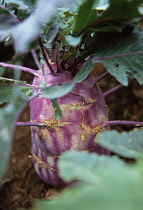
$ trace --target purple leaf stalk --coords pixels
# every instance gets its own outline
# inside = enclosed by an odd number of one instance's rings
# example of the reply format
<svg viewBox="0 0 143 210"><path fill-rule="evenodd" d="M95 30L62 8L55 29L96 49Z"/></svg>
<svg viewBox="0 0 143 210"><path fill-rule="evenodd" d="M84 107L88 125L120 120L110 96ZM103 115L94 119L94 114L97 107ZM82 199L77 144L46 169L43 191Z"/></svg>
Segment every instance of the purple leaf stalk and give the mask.
<svg viewBox="0 0 143 210"><path fill-rule="evenodd" d="M35 126L31 126L32 140L32 150L33 160L36 171L42 180L53 186L60 187L67 185L60 176L58 168L57 162L63 152L70 150L74 150L91 152L95 152L99 154L109 154L109 152L98 145L94 140L96 134L103 130L102 124L106 121L108 117L103 95L102 93L96 84L93 86L95 79L91 73L83 82L76 84L71 92L62 97L58 98L58 104L62 112L62 116L60 120L55 119L55 111L53 107L50 99L40 96L34 99L30 103L30 118L32 123L35 123ZM62 84L66 82L72 81L73 77L70 72L57 73L53 75L50 72L50 70L45 63L45 74L44 77L41 70L37 71L40 76L35 76L32 84L39 87L42 82L46 77L46 86L49 86L57 84ZM51 64L55 72L57 67L53 64ZM36 126L37 122L40 126Z"/></svg>

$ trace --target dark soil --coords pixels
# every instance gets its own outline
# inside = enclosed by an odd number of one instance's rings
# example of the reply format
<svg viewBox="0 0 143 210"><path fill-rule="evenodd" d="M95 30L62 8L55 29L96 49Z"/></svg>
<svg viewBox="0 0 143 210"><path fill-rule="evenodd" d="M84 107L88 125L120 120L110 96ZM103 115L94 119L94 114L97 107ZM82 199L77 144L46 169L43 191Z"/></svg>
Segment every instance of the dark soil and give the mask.
<svg viewBox="0 0 143 210"><path fill-rule="evenodd" d="M15 134L13 141L12 149L9 166L6 174L2 188L0 192L0 210L15 210L19 208L30 208L32 205L34 200L40 198L47 199L51 199L54 195L55 197L60 190L53 188L41 180L40 179L35 172L32 164L31 153L31 144L30 129L27 127L20 127L16 129ZM143 121L143 108L142 110L143 103L143 86L140 86L134 79L128 87L123 87L106 97L106 102L108 106L110 120L120 120L118 119L126 120ZM104 92L118 84L112 76L108 76L100 82L100 86L103 91ZM27 108L21 117L20 121L25 121L29 120L29 108ZM119 131L132 129L124 126L118 126L113 129L118 129Z"/></svg>

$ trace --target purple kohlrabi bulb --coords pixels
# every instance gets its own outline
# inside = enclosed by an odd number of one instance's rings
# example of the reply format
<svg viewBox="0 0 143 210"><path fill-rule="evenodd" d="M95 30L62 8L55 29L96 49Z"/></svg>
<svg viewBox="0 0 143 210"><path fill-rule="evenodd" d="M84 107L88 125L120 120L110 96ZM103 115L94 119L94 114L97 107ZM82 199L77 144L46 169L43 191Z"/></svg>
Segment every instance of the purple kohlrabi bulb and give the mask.
<svg viewBox="0 0 143 210"><path fill-rule="evenodd" d="M94 139L97 133L102 130L102 123L107 120L107 111L106 109L103 95L97 85L92 85L95 77L91 74L82 82L76 84L71 92L66 95L62 97L58 98L58 104L62 112L62 116L60 120L55 120L55 112L50 99L45 98L41 96L36 98L30 102L30 118L32 122L40 122L48 124L42 127L35 126L31 127L32 139L32 151L34 164L36 171L41 178L42 179L49 184L58 187L63 187L66 183L60 178L58 169L57 162L63 152L70 150L75 150L84 151L95 152L99 154L108 154L108 151L104 149L97 144ZM71 73L67 72L59 73L53 76L47 70L46 79L46 85L49 86L56 84L61 84L65 82L71 81L73 78ZM32 85L40 85L44 78L41 71L41 77L35 77Z"/></svg>

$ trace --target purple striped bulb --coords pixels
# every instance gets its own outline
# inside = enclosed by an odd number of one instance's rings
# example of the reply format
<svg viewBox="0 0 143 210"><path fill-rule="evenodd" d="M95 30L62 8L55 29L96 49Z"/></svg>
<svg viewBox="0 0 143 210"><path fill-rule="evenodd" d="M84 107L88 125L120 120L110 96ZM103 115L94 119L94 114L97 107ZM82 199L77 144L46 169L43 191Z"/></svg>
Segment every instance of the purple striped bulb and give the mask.
<svg viewBox="0 0 143 210"><path fill-rule="evenodd" d="M91 73L83 82L77 83L71 92L66 95L62 97L58 98L58 102L59 106L62 111L62 116L60 120L55 120L55 113L50 99L42 97L35 98L30 104L30 117L31 121L38 122L46 123L48 125L41 127L35 126L31 127L32 139L32 151L34 164L36 171L41 178L43 180L49 184L58 187L63 187L66 183L62 179L59 174L57 162L63 152L70 150L76 150L83 151L96 152L100 154L108 154L108 152L99 146L94 140L96 134L102 130L102 123L107 120L107 111L106 109L103 95L97 85L92 86L94 78ZM60 73L55 76L53 76L50 74L48 69L46 69L46 85L49 86L56 84L62 84L72 80L72 75L68 72ZM44 78L41 71L41 77L35 77L33 81L33 85L40 85Z"/></svg>

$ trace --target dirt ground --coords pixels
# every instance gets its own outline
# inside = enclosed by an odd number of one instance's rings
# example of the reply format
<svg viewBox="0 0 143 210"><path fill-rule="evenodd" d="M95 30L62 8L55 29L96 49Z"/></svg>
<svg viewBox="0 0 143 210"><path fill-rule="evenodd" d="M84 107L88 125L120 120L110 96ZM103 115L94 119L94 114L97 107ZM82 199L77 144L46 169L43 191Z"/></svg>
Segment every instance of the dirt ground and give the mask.
<svg viewBox="0 0 143 210"><path fill-rule="evenodd" d="M15 210L19 208L30 208L34 200L39 198L50 199L59 193L59 189L56 189L43 182L38 176L35 171L32 164L31 153L31 144L30 129L27 127L20 127L16 128L11 154L9 166L7 171L3 185L0 192L0 210ZM111 94L105 97L105 99L108 106L109 118L111 120L117 120L121 119L141 121L143 120L143 108L142 110L143 102L143 86L141 86L133 79L128 87L123 87ZM100 86L103 91L104 92L118 84L112 76L108 76L100 82ZM29 108L27 108L21 117L20 121L25 121L29 120ZM125 130L129 130L130 128L123 126L113 127L120 131Z"/></svg>

